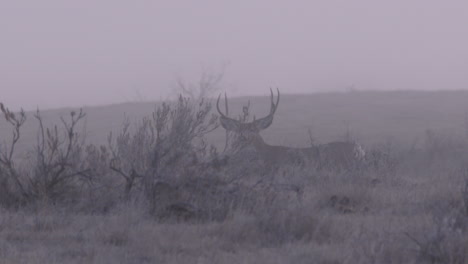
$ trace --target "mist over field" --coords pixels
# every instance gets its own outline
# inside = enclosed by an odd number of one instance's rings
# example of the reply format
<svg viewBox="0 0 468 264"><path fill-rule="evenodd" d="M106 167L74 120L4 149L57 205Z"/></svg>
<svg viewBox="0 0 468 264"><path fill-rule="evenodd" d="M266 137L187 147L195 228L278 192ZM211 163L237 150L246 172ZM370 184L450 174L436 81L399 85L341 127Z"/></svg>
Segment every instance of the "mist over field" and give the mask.
<svg viewBox="0 0 468 264"><path fill-rule="evenodd" d="M304 147L310 145L309 130L317 142L324 143L332 141L343 140L347 132L351 133L353 138L368 147L383 142L392 142L400 144L422 144L425 132L429 130L451 137L463 137L467 133L468 111L468 92L462 91L436 91L430 92L414 91L372 92L321 93L309 95L296 95L282 94L280 104L271 127L261 132L266 141L273 145L284 145L292 147ZM147 102L145 103L126 103L95 107L85 107L86 117L81 128L86 130L86 142L100 145L107 145L107 137L110 132L118 132L122 127L125 116L135 123L144 117L148 117L162 102ZM235 97L229 99L231 115L236 116L241 114L242 107L250 101L252 114L260 118L269 112L269 98L265 96ZM27 149L37 138L38 123L33 118L34 112L28 112L29 120L25 126L22 137L18 144L19 149ZM71 108L43 111L45 123L51 125L60 122L60 116L67 116ZM224 143L224 129L218 128L208 135L208 142L219 147ZM4 139L9 139L11 132L5 121L0 119L0 135ZM265 94L270 92L265 88ZM217 101L211 98L213 104Z"/></svg>
<svg viewBox="0 0 468 264"><path fill-rule="evenodd" d="M376 1L366 0L274 1L158 1L84 0L72 2L55 0L0 2L0 263L317 263L322 264L391 263L432 263L468 264L468 42L468 2L461 1L412 0Z"/></svg>

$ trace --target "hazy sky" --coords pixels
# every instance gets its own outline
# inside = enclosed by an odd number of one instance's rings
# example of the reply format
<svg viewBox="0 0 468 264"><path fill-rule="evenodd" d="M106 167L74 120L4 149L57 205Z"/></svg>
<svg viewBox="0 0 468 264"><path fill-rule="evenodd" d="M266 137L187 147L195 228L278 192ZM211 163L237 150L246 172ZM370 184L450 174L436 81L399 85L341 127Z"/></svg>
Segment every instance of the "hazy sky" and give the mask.
<svg viewBox="0 0 468 264"><path fill-rule="evenodd" d="M224 86L231 95L252 94L266 94L269 86L279 86L284 93L345 90L353 86L358 89L468 89L468 1L414 0L315 0L311 1L233 0L162 1L152 0L81 0L77 1L55 0L1 0L0 5L0 99L14 109L22 105L25 109L103 104L144 99L153 100L167 97L177 76L189 82L196 82L203 71L218 71L225 65Z"/></svg>

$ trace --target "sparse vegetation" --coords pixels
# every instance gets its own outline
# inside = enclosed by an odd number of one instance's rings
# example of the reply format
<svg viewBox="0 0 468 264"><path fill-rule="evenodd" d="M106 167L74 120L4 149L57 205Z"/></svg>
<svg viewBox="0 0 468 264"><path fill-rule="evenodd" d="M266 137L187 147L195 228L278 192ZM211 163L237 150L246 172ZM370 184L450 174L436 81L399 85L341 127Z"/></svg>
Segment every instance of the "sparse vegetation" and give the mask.
<svg viewBox="0 0 468 264"><path fill-rule="evenodd" d="M320 263L468 263L468 146L464 138L450 137L428 130L421 145L406 145L390 141L368 147L363 166L355 170L319 170L286 166L274 172L243 175L244 169L256 164L242 158L230 159L229 151L222 153L207 143L206 135L218 127L217 117L212 114L211 102L204 100L195 100L180 96L177 101L162 103L148 116L135 123L125 118L120 133L110 133L106 145L87 144L83 135L77 132L85 115L84 111L74 111L60 120L61 125L47 127L39 110L28 121L26 112L14 113L1 104L0 108L11 131L12 138L3 139L0 150L0 259L7 263ZM15 151L25 123L35 121L38 125L36 143L24 156ZM249 118L249 104L242 117L244 122Z"/></svg>

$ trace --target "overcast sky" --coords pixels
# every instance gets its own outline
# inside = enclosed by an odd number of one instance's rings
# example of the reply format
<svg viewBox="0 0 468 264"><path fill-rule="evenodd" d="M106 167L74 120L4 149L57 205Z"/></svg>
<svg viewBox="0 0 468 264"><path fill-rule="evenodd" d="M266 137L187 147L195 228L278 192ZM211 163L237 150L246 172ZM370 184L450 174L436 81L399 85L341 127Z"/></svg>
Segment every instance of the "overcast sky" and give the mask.
<svg viewBox="0 0 468 264"><path fill-rule="evenodd" d="M224 87L231 95L266 94L270 86L278 86L283 93L296 93L345 90L350 88L383 90L394 89L468 89L468 1L442 0L344 0L282 1L264 0L163 1L153 0L82 0L76 1L54 0L1 0L0 5L0 99L12 108L23 106L27 109L104 104L129 101L165 99L170 92L176 78L180 77L188 82L196 82L204 71L215 72L225 68Z"/></svg>

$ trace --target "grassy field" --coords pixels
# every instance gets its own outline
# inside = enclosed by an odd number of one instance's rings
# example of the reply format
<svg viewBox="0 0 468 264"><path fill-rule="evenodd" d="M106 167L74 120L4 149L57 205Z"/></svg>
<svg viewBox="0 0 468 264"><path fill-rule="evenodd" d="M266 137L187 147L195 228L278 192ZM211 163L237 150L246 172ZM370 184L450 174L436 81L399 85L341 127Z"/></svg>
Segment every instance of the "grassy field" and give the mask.
<svg viewBox="0 0 468 264"><path fill-rule="evenodd" d="M278 110L275 115L273 126L261 133L269 144L285 145L297 147L309 144L308 128L310 129L317 141L322 143L342 139L348 128L357 140L365 145L390 141L408 144L420 142L426 130L431 130L451 136L462 136L466 134L466 119L468 115L468 91L437 91L433 92L415 91L397 91L393 92L365 92L329 93L302 95L282 95ZM106 144L107 135L111 131L118 132L121 128L124 116L137 120L149 115L155 108L155 103L126 103L106 106L92 107L83 107L87 115L85 123L88 142L95 144ZM268 114L269 108L269 98L265 97L233 98L229 99L231 116L242 114L241 107L251 100L251 112L258 117ZM19 143L19 148L23 150L35 142L37 135L37 123L32 116L32 112L28 115L30 120L25 125L22 138ZM52 125L60 122L59 117L68 114L70 109L42 110L45 124ZM209 135L211 142L220 145L224 140L224 130L220 128ZM3 119L0 122L0 139L9 141L11 132Z"/></svg>
<svg viewBox="0 0 468 264"><path fill-rule="evenodd" d="M311 130L317 141L326 142L343 138L348 125L354 138L365 145L370 153L379 153L378 164L365 170L347 171L320 171L290 167L268 176L248 175L255 178L268 177L267 185L238 184L218 193L213 181L201 189L178 188L170 190L167 196L158 196L157 205L175 196L203 208L208 207L223 211L223 218L203 217L159 218L147 208L149 203L136 194L132 199L118 199L122 195L113 189L96 189L84 199L70 203L52 202L43 199L22 207L0 209L0 263L330 263L468 263L468 144L466 137L465 119L468 108L468 92L354 92L300 96L283 95L273 125L263 134L267 142L280 145L301 146L309 144L307 129ZM144 103L85 108L87 139L94 144L105 144L107 132L120 130L124 113L131 117L140 118L154 109L154 105ZM21 146L22 151L35 143L37 125L30 120L24 130ZM259 116L268 111L268 98L252 98L252 112ZM67 113L67 109L44 111L44 118L48 124L57 123L58 115ZM208 139L220 146L225 132L219 127ZM247 98L231 99L231 111L239 110ZM0 123L0 136L8 142L8 129L2 119ZM227 171L215 172L217 178L226 180ZM194 181L198 175L191 175L181 180Z"/></svg>
<svg viewBox="0 0 468 264"><path fill-rule="evenodd" d="M304 175L304 193L301 200L291 197L276 198L250 212L232 211L226 220L220 222L190 223L169 223L156 221L137 204L123 204L104 214L90 214L72 213L55 207L43 206L34 210L2 211L0 215L0 257L3 263L461 263L466 263L468 248L467 224L462 202L463 175L455 169L444 168L416 171L409 169L391 177L372 176L351 178L345 175Z"/></svg>

